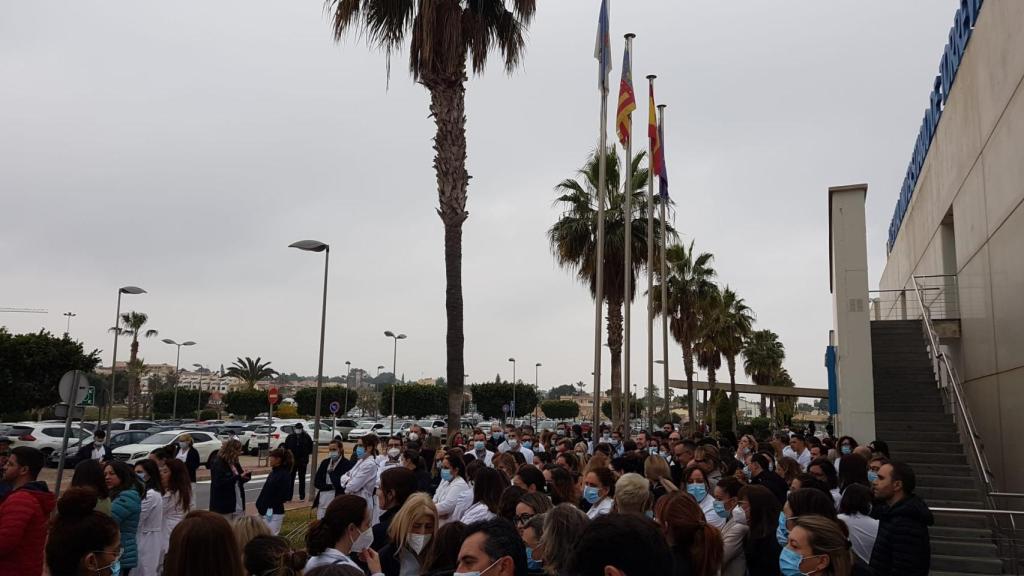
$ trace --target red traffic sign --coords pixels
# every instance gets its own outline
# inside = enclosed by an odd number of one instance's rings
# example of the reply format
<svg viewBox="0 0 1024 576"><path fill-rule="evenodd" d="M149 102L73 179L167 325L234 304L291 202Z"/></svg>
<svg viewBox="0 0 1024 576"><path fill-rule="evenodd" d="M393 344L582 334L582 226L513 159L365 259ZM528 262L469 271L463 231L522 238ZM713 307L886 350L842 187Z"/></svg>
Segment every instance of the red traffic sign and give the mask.
<svg viewBox="0 0 1024 576"><path fill-rule="evenodd" d="M269 389L268 394L269 402L272 404L276 404L279 398L278 391L277 387L273 387Z"/></svg>

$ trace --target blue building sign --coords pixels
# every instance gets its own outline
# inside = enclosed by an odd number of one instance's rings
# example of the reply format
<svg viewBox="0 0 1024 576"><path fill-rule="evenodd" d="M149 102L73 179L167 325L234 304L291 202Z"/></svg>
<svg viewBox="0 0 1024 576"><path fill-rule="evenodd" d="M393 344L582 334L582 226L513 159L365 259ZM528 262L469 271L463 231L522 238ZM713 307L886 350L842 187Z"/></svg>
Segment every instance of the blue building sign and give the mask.
<svg viewBox="0 0 1024 576"><path fill-rule="evenodd" d="M905 215L943 112L944 107L947 102L961 62L979 16L984 0L961 0L949 36L939 67L939 74L934 81L929 104L924 116L889 229L886 253L891 252Z"/></svg>

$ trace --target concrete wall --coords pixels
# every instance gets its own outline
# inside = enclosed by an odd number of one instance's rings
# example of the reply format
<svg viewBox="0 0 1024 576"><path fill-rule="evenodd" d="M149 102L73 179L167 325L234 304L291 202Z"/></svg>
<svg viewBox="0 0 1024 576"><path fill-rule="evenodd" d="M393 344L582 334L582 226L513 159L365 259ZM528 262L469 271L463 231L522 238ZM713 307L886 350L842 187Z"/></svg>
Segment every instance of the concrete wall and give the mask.
<svg viewBox="0 0 1024 576"><path fill-rule="evenodd" d="M986 0L957 76L908 211L881 278L881 290L908 287L912 275L951 273L947 234L940 222L952 213L955 239L955 271L958 275L962 324L962 373L971 408L985 442L986 453L996 475L999 489L1024 492L1024 452L1014 440L1024 435L1024 311L1024 99L1024 0Z"/></svg>

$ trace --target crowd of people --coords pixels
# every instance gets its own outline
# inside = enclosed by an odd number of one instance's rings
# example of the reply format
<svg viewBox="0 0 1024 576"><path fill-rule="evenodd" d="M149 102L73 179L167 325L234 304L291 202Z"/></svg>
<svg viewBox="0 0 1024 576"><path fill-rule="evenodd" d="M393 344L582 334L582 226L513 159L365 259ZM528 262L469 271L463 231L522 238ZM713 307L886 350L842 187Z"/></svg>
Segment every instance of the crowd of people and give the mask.
<svg viewBox="0 0 1024 576"><path fill-rule="evenodd" d="M916 575L929 573L931 512L915 491L915 473L907 464L891 460L884 441L861 444L851 437L823 438L786 431L768 438L688 436L668 423L659 430L628 434L602 427L593 433L577 424L538 433L528 425L452 434L446 445L417 426L406 437L365 435L348 451L340 440L333 442L311 481L315 496L303 544L298 546L279 535L297 478L304 497L304 470L311 448L302 437L269 454L271 470L254 505L258 515L246 514L245 485L252 476L239 464L240 443L229 439L211 465L210 510L196 510L186 444L160 449L134 466L110 459L99 446L75 467L71 485L58 500L37 477L44 464L42 453L29 447L0 448L6 492L0 504L0 574L218 576L393 576L446 575L465 576L820 575Z"/></svg>

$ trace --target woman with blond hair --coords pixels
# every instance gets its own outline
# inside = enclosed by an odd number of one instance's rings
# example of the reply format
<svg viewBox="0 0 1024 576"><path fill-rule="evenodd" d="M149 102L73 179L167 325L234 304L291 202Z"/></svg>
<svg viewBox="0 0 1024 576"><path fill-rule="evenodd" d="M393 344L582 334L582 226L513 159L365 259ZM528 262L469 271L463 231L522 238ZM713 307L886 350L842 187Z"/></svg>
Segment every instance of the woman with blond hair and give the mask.
<svg viewBox="0 0 1024 576"><path fill-rule="evenodd" d="M223 515L230 521L243 514L246 506L244 484L251 479L251 472L245 472L239 462L242 446L238 440L233 439L225 442L211 466L211 481L209 510Z"/></svg>
<svg viewBox="0 0 1024 576"><path fill-rule="evenodd" d="M389 542L380 552L381 569L386 576L418 576L431 550L431 546L436 538L439 526L438 511L430 496L424 493L415 493L409 497L392 519L388 531Z"/></svg>
<svg viewBox="0 0 1024 576"><path fill-rule="evenodd" d="M815 515L805 515L793 520L795 525L790 532L787 546L783 548L779 560L780 568L783 574L811 574L823 576L850 576L853 571L853 561L849 542L837 522L823 516Z"/></svg>
<svg viewBox="0 0 1024 576"><path fill-rule="evenodd" d="M543 567L545 574L556 576L562 573L566 568L581 535L589 522L588 516L578 508L567 502L556 506L545 514L541 540L533 551L534 559L543 561Z"/></svg>
<svg viewBox="0 0 1024 576"><path fill-rule="evenodd" d="M671 480L671 471L667 461L663 458L659 456L648 456L644 462L644 475L650 483L654 501L651 507L663 496L671 492L675 492L679 489Z"/></svg>
<svg viewBox="0 0 1024 576"><path fill-rule="evenodd" d="M232 530L235 536L239 550L243 550L249 542L258 536L271 536L270 529L267 523L263 521L260 517L247 515L236 518L232 523Z"/></svg>

